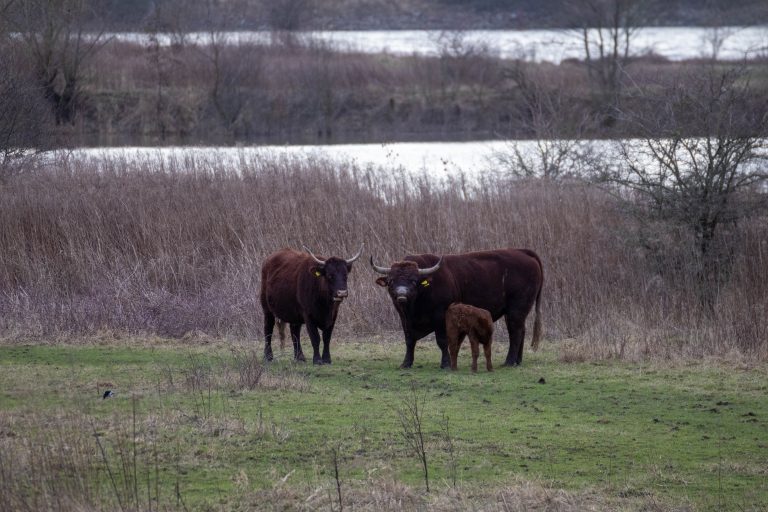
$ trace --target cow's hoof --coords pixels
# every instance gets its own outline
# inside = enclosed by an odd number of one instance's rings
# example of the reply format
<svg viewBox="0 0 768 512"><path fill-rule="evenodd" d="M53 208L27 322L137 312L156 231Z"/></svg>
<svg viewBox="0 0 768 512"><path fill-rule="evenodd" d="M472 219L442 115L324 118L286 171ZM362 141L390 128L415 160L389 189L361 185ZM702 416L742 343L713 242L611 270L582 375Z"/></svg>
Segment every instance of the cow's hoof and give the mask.
<svg viewBox="0 0 768 512"><path fill-rule="evenodd" d="M264 361L267 362L267 363L272 361L273 359L273 355L270 351L270 353L265 353L264 356Z"/></svg>
<svg viewBox="0 0 768 512"><path fill-rule="evenodd" d="M322 360L322 364L328 364L328 365L332 364L332 361L330 357L326 358L323 358Z"/></svg>
<svg viewBox="0 0 768 512"><path fill-rule="evenodd" d="M322 365L325 363L320 359L313 359L313 364L316 365Z"/></svg>
<svg viewBox="0 0 768 512"><path fill-rule="evenodd" d="M510 367L516 367L520 365L516 362L514 362L506 361L503 365L503 366Z"/></svg>
<svg viewBox="0 0 768 512"><path fill-rule="evenodd" d="M399 368L402 369L411 369L412 365L412 363L405 363L405 362L401 364Z"/></svg>
<svg viewBox="0 0 768 512"><path fill-rule="evenodd" d="M299 354L294 357L294 359L295 361L300 362L306 362L306 359L304 355L303 354Z"/></svg>

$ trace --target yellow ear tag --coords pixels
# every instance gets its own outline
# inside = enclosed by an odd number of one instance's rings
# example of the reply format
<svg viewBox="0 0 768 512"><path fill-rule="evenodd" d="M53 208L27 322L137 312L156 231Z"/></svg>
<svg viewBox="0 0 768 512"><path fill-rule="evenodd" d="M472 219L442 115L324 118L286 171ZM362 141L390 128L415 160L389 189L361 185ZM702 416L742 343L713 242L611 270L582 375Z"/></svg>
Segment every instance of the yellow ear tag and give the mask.
<svg viewBox="0 0 768 512"><path fill-rule="evenodd" d="M322 274L318 271L316 271L314 272L316 277L320 277L321 275Z"/></svg>
<svg viewBox="0 0 768 512"><path fill-rule="evenodd" d="M429 286L429 281L425 279L426 280L423 280L420 284L425 287Z"/></svg>

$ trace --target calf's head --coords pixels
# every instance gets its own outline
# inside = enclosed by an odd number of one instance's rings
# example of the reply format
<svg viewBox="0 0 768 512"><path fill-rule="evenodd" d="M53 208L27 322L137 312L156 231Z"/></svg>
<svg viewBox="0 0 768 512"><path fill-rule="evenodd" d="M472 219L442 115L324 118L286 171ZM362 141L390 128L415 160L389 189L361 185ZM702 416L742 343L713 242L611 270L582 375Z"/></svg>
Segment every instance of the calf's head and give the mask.
<svg viewBox="0 0 768 512"><path fill-rule="evenodd" d="M434 267L422 269L418 268L417 263L410 261L403 261L394 263L391 267L380 267L374 264L372 256L370 261L372 268L378 273L383 275L376 280L377 285L387 288L392 300L401 304L407 303L415 299L422 290L430 286L432 280L431 275L439 269L442 262L442 256Z"/></svg>
<svg viewBox="0 0 768 512"><path fill-rule="evenodd" d="M362 253L364 243L361 246L357 254L351 258L347 259L332 257L323 260L314 255L306 246L302 246L305 250L313 259L315 264L310 267L311 274L316 278L325 280L329 291L334 301L341 302L348 296L347 281L348 273L351 271L353 262L359 258Z"/></svg>

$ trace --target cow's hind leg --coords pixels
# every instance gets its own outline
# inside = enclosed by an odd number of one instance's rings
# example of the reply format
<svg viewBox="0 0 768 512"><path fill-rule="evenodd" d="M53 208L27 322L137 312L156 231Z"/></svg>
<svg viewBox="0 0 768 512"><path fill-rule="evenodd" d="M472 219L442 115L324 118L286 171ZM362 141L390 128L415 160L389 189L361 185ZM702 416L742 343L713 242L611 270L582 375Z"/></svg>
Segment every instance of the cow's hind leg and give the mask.
<svg viewBox="0 0 768 512"><path fill-rule="evenodd" d="M333 330L333 326L332 326L322 331L323 348L322 357L322 364L331 364L330 345L330 341Z"/></svg>
<svg viewBox="0 0 768 512"><path fill-rule="evenodd" d="M301 347L300 340L300 336L301 324L297 323L291 323L290 326L291 337L293 342L294 356L294 360L302 362L306 360Z"/></svg>
<svg viewBox="0 0 768 512"><path fill-rule="evenodd" d="M504 365L507 366L516 366L522 364L522 359L525 331L525 318L520 318L512 313L508 313L505 317L509 338L509 350Z"/></svg>
<svg viewBox="0 0 768 512"><path fill-rule="evenodd" d="M264 360L268 362L273 360L273 353L272 349L271 344L275 323L275 316L266 308L264 308L264 335L265 339L264 354Z"/></svg>

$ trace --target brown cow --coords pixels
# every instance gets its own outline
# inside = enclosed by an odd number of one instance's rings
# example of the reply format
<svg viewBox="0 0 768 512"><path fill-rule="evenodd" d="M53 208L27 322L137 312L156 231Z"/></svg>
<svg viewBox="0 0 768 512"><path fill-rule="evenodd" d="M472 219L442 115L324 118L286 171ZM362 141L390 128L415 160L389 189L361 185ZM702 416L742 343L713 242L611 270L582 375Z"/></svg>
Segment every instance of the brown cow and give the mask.
<svg viewBox="0 0 768 512"><path fill-rule="evenodd" d="M460 303L452 303L446 311L446 332L448 343L448 349L451 360L451 369L456 371L458 353L465 336L469 336L472 356L471 371L477 373L477 362L479 354L479 344L483 344L487 371L493 371L491 355L493 328L493 320L489 311Z"/></svg>
<svg viewBox="0 0 768 512"><path fill-rule="evenodd" d="M271 344L274 327L277 320L282 335L282 323L289 323L294 352L294 360L305 361L300 342L301 325L305 323L313 348L313 364L331 364L331 358L329 348L330 340L341 302L348 296L347 285L347 277L352 268L352 263L361 256L363 248L362 244L356 255L349 259L334 257L323 259L316 256L308 249L304 247L307 254L289 249L284 249L270 255L262 265L260 299L264 314L264 329L265 341L264 356L266 361L271 361L273 357ZM322 332L323 347L322 358L319 351L320 337L318 330Z"/></svg>
<svg viewBox="0 0 768 512"><path fill-rule="evenodd" d="M382 276L375 282L387 289L401 322L405 336L406 352L401 368L410 368L413 364L416 341L433 332L441 352L441 368L448 368L450 364L445 329L445 313L451 303L460 302L489 310L494 321L503 316L506 322L510 343L505 366L516 366L522 363L526 316L535 305L532 346L535 351L541 337L540 301L543 282L543 270L541 262L535 252L525 249L500 249L441 256L430 254L410 255L388 267L376 266L371 257L371 267Z"/></svg>

